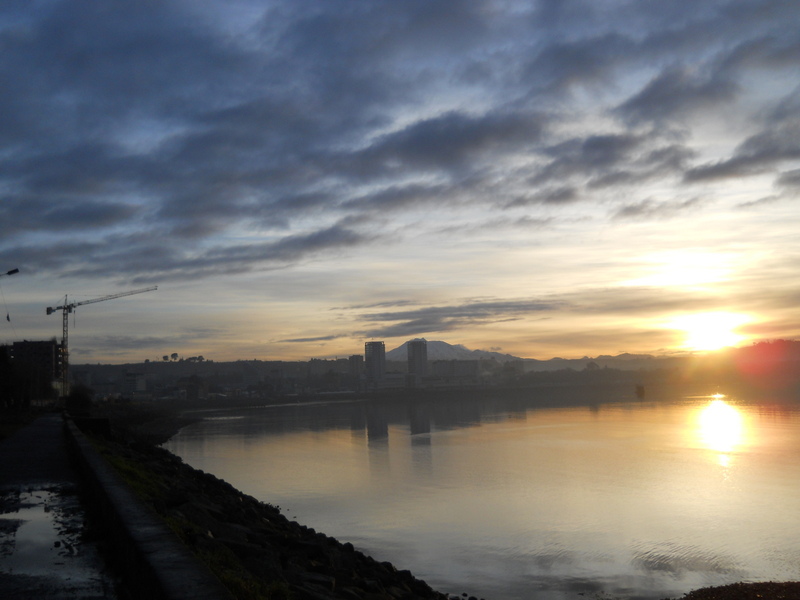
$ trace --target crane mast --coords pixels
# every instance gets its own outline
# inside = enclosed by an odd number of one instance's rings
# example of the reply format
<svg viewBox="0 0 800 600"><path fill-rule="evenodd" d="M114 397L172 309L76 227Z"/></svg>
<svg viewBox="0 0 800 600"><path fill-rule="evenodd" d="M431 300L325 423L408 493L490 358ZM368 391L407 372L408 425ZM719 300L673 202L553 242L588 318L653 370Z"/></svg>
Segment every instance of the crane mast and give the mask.
<svg viewBox="0 0 800 600"><path fill-rule="evenodd" d="M68 338L68 315L72 313L76 307L90 304L146 292L157 290L157 286L151 287L113 294L78 302L69 303L67 296L65 296L63 305L55 307L47 307L46 311L47 315L52 314L57 311L62 311L63 319L62 327L61 362L61 388L62 396L67 396L69 389L69 361Z"/></svg>

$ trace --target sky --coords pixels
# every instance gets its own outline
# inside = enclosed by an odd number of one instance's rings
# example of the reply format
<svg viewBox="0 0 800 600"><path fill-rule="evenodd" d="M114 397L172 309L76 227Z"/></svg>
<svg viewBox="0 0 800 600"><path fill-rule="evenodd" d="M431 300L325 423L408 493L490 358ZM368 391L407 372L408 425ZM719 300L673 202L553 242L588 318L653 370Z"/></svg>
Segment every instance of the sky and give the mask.
<svg viewBox="0 0 800 600"><path fill-rule="evenodd" d="M74 363L142 362L174 353L216 360L303 360L363 354L364 341L384 340L388 350L418 336L527 358L576 357L623 353L675 354L777 338L800 339L800 27L800 3L795 0L697 0L693 2L586 0L509 1L193 0L4 0L0 9L0 272L21 272L0 278L1 342L62 338L61 310L48 316L45 308L156 286L157 290L77 307L69 319L70 360Z"/></svg>

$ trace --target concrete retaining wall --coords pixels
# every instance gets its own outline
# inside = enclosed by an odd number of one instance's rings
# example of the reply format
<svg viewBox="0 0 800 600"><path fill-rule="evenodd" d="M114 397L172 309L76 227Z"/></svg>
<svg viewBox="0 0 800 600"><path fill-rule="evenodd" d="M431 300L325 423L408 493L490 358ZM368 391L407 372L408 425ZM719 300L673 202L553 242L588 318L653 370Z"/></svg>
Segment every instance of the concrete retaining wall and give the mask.
<svg viewBox="0 0 800 600"><path fill-rule="evenodd" d="M137 498L122 479L95 449L71 419L67 418L65 422L68 444L87 483L89 508L100 522L110 546L109 551L111 561L121 574L132 597L152 600L233 600L233 596L209 570L182 544L171 530Z"/></svg>

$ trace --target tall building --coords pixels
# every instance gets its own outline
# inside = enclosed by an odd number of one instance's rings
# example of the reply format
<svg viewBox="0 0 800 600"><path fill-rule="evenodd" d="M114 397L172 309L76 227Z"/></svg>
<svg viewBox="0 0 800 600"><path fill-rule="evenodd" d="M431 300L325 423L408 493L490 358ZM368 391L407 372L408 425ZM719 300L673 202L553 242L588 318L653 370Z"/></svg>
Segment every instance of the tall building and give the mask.
<svg viewBox="0 0 800 600"><path fill-rule="evenodd" d="M25 341L12 342L11 353L15 362L21 365L25 365L34 368L39 372L41 376L53 380L59 379L61 372L60 351L61 345L54 340L48 341Z"/></svg>
<svg viewBox="0 0 800 600"><path fill-rule="evenodd" d="M363 389L364 359L363 355L351 355L348 360L348 374L349 384L352 390L360 391Z"/></svg>
<svg viewBox="0 0 800 600"><path fill-rule="evenodd" d="M374 384L384 379L386 369L385 346L384 341L365 342L365 370L367 382Z"/></svg>
<svg viewBox="0 0 800 600"><path fill-rule="evenodd" d="M61 345L54 340L49 341L15 341L9 350L15 367L21 394L30 400L37 401L42 400L47 401L53 399L54 384L61 376L62 362Z"/></svg>
<svg viewBox="0 0 800 600"><path fill-rule="evenodd" d="M425 339L418 338L407 342L407 354L408 364L409 382L412 387L416 387L420 385L423 377L427 376L428 372L427 343Z"/></svg>
<svg viewBox="0 0 800 600"><path fill-rule="evenodd" d="M427 340L419 338L407 342L408 370L409 373L421 376L426 376L428 372Z"/></svg>

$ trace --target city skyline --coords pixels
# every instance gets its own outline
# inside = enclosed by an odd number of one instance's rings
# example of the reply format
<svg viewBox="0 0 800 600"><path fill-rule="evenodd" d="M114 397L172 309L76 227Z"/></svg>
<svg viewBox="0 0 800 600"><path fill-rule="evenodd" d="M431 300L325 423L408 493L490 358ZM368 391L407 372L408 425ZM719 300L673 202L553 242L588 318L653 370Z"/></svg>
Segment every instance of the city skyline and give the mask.
<svg viewBox="0 0 800 600"><path fill-rule="evenodd" d="M0 272L20 271L0 278L1 341L61 339L61 320L44 309L158 285L158 291L77 308L69 319L71 363L133 363L176 353L216 360L301 360L359 355L370 340L384 340L389 348L421 336L526 358L697 352L775 338L798 339L800 192L800 5L786 1L706 0L691 4L611 1L328 3L318 1L103 3L52 1L5 3L0 12L4 93L0 107Z"/></svg>

